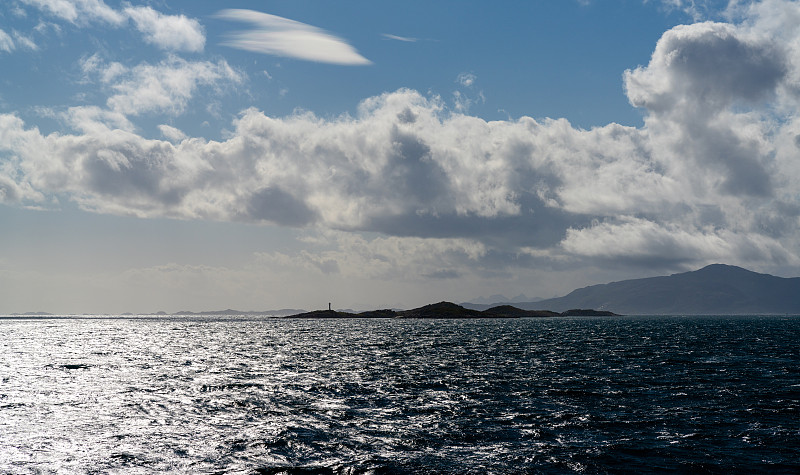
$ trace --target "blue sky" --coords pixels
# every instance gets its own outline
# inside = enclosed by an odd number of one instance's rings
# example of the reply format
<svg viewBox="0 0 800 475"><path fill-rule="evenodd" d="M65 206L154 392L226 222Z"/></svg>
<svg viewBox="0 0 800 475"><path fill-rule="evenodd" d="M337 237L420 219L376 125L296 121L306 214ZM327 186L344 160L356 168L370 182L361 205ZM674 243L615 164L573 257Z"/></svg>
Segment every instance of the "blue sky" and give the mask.
<svg viewBox="0 0 800 475"><path fill-rule="evenodd" d="M798 275L798 194L800 7L797 1L610 1L416 2L244 1L227 3L199 1L9 0L0 11L0 267L0 312L137 312L217 309L322 308L330 301L340 308L408 307L438 300L463 301L490 294L556 297L582 285L689 270L717 261L781 275Z"/></svg>

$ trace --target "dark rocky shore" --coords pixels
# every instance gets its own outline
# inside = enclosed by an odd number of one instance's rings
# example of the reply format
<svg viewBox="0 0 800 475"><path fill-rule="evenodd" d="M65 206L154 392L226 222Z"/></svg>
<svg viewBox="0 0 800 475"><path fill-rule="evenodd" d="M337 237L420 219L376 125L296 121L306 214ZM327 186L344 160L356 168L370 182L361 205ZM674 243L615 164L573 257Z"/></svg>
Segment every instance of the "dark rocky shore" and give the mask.
<svg viewBox="0 0 800 475"><path fill-rule="evenodd" d="M497 306L482 311L469 309L450 302L440 302L413 309L398 311L389 309L368 311L359 313L331 310L321 310L290 315L285 318L420 318L429 319L433 318L456 319L495 318L550 317L567 316L620 316L612 312L587 309L574 309L559 313L546 310L524 310L508 305Z"/></svg>

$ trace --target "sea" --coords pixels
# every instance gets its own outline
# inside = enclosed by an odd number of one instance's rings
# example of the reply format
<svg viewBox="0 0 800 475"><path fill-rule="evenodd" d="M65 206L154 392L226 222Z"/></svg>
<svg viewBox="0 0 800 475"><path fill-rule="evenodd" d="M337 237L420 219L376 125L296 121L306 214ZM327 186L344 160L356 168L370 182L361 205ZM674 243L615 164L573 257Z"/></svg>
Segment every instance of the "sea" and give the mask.
<svg viewBox="0 0 800 475"><path fill-rule="evenodd" d="M127 316L26 318L0 317L0 474L83 473L318 474L710 473L800 473L800 316L717 316L577 317L461 320L343 319L288 319L259 316L203 317Z"/></svg>

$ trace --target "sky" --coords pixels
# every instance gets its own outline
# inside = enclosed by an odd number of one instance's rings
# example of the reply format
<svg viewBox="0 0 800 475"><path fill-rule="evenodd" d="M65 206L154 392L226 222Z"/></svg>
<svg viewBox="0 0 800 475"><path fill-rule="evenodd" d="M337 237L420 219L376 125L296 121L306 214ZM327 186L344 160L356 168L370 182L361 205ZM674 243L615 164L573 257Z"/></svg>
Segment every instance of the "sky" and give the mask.
<svg viewBox="0 0 800 475"><path fill-rule="evenodd" d="M346 1L52 0L3 0L0 19L0 312L105 313L235 309L243 310L345 308L409 308L443 300L462 302L493 294L549 299L586 285L693 270L716 262L784 276L800 276L800 1L744 0L384 1Z"/></svg>

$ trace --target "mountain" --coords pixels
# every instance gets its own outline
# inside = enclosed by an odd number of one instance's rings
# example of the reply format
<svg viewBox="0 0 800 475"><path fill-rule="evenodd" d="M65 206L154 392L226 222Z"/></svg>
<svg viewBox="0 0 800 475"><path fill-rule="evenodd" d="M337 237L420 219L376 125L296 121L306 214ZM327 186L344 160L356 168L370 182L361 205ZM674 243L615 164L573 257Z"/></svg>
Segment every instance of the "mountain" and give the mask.
<svg viewBox="0 0 800 475"><path fill-rule="evenodd" d="M575 290L566 296L534 302L516 303L517 307L525 309L545 309L560 312L573 308L590 308L611 311L622 314L788 314L800 314L800 278L784 278L753 272L736 266L713 264L698 270L666 276L629 280L591 286Z"/></svg>

